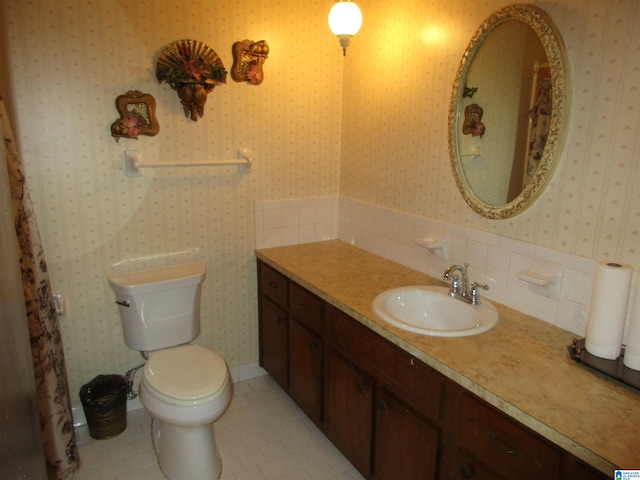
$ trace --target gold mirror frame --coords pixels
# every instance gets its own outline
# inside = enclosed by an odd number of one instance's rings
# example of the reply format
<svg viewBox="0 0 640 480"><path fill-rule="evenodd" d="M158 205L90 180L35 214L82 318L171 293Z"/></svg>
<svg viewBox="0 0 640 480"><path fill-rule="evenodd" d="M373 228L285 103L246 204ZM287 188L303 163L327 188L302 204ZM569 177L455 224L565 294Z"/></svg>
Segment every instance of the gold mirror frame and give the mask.
<svg viewBox="0 0 640 480"><path fill-rule="evenodd" d="M450 101L448 124L448 140L450 160L455 180L464 199L471 208L483 217L491 219L503 219L512 217L522 212L532 205L547 185L557 165L563 144L569 117L570 92L569 77L563 42L550 18L540 9L529 5L514 5L499 9L487 18L481 25L464 52L455 80ZM488 36L499 26L508 21L522 21L534 30L542 44L549 62L552 81L552 111L548 136L541 160L531 181L514 200L503 205L490 205L478 198L469 185L465 176L459 152L458 137L460 130L462 100L468 72L477 53Z"/></svg>

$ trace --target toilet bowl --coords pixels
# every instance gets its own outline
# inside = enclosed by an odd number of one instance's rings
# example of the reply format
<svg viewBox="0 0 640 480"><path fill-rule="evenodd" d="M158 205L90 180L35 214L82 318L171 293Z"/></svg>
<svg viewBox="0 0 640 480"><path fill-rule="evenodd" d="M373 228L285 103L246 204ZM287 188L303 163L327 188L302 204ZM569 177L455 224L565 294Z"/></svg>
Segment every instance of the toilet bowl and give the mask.
<svg viewBox="0 0 640 480"><path fill-rule="evenodd" d="M232 399L232 385L226 363L220 355L213 351L199 345L187 345L151 353L145 366L139 392L141 401L153 419L152 435L154 448L161 469L169 479L183 479L204 480L217 479L221 473L221 459L215 443L213 424L225 411Z"/></svg>
<svg viewBox="0 0 640 480"><path fill-rule="evenodd" d="M124 341L130 348L144 352L148 357L141 380L139 392L141 402L152 417L153 446L161 469L169 480L214 480L219 478L223 466L215 442L213 424L224 412L230 403L233 389L227 364L219 354L205 347L190 343L200 334L200 292L207 268L201 262L184 265L109 276L108 280L115 293L122 322Z"/></svg>

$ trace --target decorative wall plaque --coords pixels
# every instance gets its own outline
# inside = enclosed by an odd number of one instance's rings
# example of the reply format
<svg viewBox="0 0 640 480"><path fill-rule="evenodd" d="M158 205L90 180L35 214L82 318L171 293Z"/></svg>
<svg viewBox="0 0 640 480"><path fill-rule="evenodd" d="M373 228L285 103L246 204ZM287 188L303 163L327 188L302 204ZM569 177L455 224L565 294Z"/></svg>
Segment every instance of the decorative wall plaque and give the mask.
<svg viewBox="0 0 640 480"><path fill-rule="evenodd" d="M118 142L121 137L137 139L139 135L155 136L159 130L159 125L155 115L156 103L154 97L136 90L132 90L127 92L123 95L118 96L115 101L116 107L120 115L120 119L116 120L111 126L111 134Z"/></svg>
<svg viewBox="0 0 640 480"><path fill-rule="evenodd" d="M219 83L226 83L227 72L220 58L215 51L200 41L192 40L180 40L167 45L158 59L156 70L156 76L159 82L166 82L178 93L186 117L194 121L203 116L205 103L208 95Z"/></svg>
<svg viewBox="0 0 640 480"><path fill-rule="evenodd" d="M259 85L264 80L263 65L269 54L269 46L265 40L254 42L250 40L234 43L232 50L234 59L231 74L233 80L237 82L247 82L254 85Z"/></svg>

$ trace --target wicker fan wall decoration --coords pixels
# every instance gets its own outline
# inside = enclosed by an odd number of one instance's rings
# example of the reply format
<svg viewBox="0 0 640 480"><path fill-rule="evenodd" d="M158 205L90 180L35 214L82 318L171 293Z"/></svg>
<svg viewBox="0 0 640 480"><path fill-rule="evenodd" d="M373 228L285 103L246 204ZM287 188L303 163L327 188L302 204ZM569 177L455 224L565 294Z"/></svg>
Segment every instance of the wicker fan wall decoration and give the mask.
<svg viewBox="0 0 640 480"><path fill-rule="evenodd" d="M166 46L159 56L156 68L156 77L160 83L168 83L178 94L186 117L194 121L203 116L207 94L213 90L218 83L226 83L227 72L220 58L215 51L200 41L192 40L178 40Z"/></svg>

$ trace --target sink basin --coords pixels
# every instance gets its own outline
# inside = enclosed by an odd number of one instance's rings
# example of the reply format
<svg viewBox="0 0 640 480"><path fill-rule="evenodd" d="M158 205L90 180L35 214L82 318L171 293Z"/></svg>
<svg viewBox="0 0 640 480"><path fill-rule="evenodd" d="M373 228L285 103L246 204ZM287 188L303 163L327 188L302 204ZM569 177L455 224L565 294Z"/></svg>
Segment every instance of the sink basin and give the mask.
<svg viewBox="0 0 640 480"><path fill-rule="evenodd" d="M483 298L480 305L472 305L449 296L447 287L421 286L407 286L386 291L378 295L373 302L373 310L382 319L388 323L397 327L408 331L426 335L446 337L457 337L474 335L488 331L496 325L499 319L499 315L495 307Z"/></svg>

